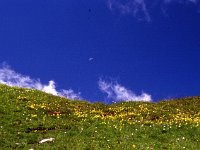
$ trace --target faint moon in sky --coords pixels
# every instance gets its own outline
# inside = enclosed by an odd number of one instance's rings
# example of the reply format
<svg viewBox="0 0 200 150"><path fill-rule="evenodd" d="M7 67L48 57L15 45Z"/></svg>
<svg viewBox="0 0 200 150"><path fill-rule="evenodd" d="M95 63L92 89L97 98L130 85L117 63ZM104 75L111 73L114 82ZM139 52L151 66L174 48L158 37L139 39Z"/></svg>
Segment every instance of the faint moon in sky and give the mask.
<svg viewBox="0 0 200 150"><path fill-rule="evenodd" d="M93 61L95 59L91 57L87 60L89 61Z"/></svg>

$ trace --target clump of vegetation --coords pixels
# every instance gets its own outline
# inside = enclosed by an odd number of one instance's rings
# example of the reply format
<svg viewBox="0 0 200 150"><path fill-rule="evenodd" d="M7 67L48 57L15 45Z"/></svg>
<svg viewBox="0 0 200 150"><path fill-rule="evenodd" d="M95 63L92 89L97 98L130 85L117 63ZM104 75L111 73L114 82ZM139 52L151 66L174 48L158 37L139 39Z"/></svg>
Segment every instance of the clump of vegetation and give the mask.
<svg viewBox="0 0 200 150"><path fill-rule="evenodd" d="M142 102L121 102L109 105L106 105L102 103L90 103L85 101L75 100L71 100L64 98L55 96L36 90L13 87L11 87L4 85L0 85L0 149L53 149L73 149L71 150L88 149L142 149L146 150L155 149L200 149L200 97L192 97L167 101L162 101L158 103Z"/></svg>

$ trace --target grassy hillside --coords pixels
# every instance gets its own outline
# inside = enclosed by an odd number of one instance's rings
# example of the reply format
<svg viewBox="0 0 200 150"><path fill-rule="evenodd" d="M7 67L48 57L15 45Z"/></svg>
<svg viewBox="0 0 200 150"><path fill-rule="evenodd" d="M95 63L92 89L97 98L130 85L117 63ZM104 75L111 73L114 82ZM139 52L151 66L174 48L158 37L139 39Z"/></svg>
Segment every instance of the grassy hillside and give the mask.
<svg viewBox="0 0 200 150"><path fill-rule="evenodd" d="M110 105L105 105L101 103L90 103L83 101L76 101L54 96L35 90L9 87L4 85L0 85L0 149L27 149L41 150L45 149L66 150L64 149L74 150L85 149L83 150L110 149L115 150L120 149L128 150L135 149L151 150L155 149L159 150L164 149L177 149L200 150L200 97L193 97L167 101L162 101L159 103L137 102L123 102ZM42 139L54 138L50 142L39 143Z"/></svg>

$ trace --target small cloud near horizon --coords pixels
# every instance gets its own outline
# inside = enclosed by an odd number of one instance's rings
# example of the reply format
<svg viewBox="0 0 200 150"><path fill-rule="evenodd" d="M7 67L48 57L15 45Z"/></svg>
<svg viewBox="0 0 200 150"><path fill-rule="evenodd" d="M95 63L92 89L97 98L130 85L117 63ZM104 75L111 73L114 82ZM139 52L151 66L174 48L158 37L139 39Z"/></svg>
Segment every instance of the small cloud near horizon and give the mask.
<svg viewBox="0 0 200 150"><path fill-rule="evenodd" d="M47 85L41 83L39 79L33 79L28 76L24 75L23 75L12 70L10 66L4 63L0 68L0 84L5 84L9 86L13 86L25 88L35 89L40 90L47 93L58 96L65 97L71 99L82 99L82 96L81 98L80 93L75 93L72 89L64 90L56 90L55 82L52 80L51 79Z"/></svg>
<svg viewBox="0 0 200 150"><path fill-rule="evenodd" d="M119 101L146 101L148 102L152 101L151 95L148 94L143 92L142 93L141 95L137 95L132 91L128 89L116 82L108 81L102 80L104 79L99 79L98 83L99 87L99 88L103 93L107 94L107 98L112 100L116 102Z"/></svg>

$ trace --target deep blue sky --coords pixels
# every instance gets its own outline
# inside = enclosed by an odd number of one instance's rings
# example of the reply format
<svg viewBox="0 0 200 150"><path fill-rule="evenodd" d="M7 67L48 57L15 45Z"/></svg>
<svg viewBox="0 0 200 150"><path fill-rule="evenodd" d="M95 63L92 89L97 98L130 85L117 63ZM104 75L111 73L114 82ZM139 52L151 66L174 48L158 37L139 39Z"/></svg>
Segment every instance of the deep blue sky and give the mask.
<svg viewBox="0 0 200 150"><path fill-rule="evenodd" d="M150 94L155 101L168 98L200 95L200 24L199 1L195 4L190 2L181 4L173 2L166 5L160 4L162 0L154 5L146 4L150 18L150 20L146 20L145 18L138 15L134 16L132 12L122 13L117 7L110 10L106 0L16 0L5 0L0 2L0 62L6 62L16 71L34 78L38 78L45 83L52 79L56 81L58 89L64 89L71 88L75 91L80 91L83 97L90 100L103 100L106 96L98 90L98 82L99 78L111 78L118 81L122 85L138 94L143 91ZM94 58L90 62L89 58ZM114 0L119 2L121 0Z"/></svg>

